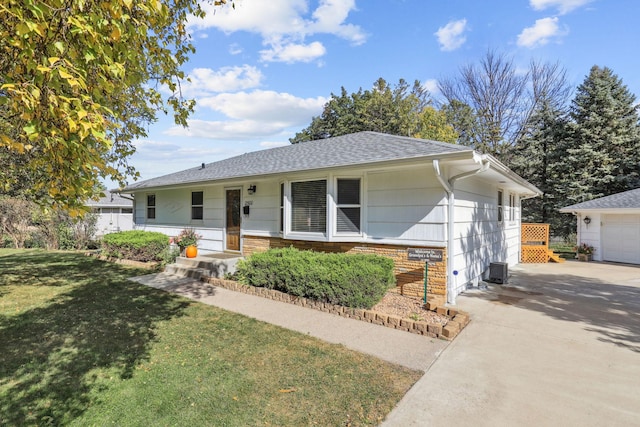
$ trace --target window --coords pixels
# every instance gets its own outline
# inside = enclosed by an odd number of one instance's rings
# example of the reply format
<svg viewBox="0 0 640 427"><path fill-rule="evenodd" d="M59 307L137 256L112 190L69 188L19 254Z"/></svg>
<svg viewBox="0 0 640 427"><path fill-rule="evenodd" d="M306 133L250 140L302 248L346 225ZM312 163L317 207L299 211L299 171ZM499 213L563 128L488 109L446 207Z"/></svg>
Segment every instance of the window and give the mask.
<svg viewBox="0 0 640 427"><path fill-rule="evenodd" d="M155 194L148 194L147 197L147 219L155 219L156 217L156 198Z"/></svg>
<svg viewBox="0 0 640 427"><path fill-rule="evenodd" d="M361 228L361 213L360 190L360 179L337 179L337 200L336 231L339 233L359 233Z"/></svg>
<svg viewBox="0 0 640 427"><path fill-rule="evenodd" d="M317 180L315 181L291 182L291 231L296 232L305 232L326 233L326 204L327 180Z"/></svg>
<svg viewBox="0 0 640 427"><path fill-rule="evenodd" d="M515 219L515 195L512 193L510 193L509 196L509 219L510 221L514 221Z"/></svg>
<svg viewBox="0 0 640 427"><path fill-rule="evenodd" d="M499 223L503 222L503 192L502 190L498 190L498 221Z"/></svg>
<svg viewBox="0 0 640 427"><path fill-rule="evenodd" d="M122 213L125 214L131 214L133 213L133 209L131 208L122 208Z"/></svg>
<svg viewBox="0 0 640 427"><path fill-rule="evenodd" d="M203 191L191 192L191 220L203 220Z"/></svg>
<svg viewBox="0 0 640 427"><path fill-rule="evenodd" d="M279 225L281 234L284 230L284 183L281 183L280 186L280 223Z"/></svg>

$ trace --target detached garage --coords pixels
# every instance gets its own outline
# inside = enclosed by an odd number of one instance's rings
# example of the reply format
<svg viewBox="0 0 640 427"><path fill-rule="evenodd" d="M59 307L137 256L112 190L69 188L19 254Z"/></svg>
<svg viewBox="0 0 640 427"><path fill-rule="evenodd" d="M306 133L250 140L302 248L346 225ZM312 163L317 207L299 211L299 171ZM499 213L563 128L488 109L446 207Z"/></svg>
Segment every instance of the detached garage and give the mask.
<svg viewBox="0 0 640 427"><path fill-rule="evenodd" d="M585 243L592 245L595 249L593 260L640 264L640 188L637 189L628 191L565 207L559 212L572 213L577 216L577 239L579 244Z"/></svg>

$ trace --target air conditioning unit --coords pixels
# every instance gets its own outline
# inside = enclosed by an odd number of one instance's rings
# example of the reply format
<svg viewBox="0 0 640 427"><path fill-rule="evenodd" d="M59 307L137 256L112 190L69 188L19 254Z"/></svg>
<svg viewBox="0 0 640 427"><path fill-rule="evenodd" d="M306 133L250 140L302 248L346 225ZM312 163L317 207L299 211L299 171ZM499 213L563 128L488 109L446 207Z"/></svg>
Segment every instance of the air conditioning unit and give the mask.
<svg viewBox="0 0 640 427"><path fill-rule="evenodd" d="M498 262L490 263L489 276L489 281L495 283L504 284L508 282L508 263Z"/></svg>

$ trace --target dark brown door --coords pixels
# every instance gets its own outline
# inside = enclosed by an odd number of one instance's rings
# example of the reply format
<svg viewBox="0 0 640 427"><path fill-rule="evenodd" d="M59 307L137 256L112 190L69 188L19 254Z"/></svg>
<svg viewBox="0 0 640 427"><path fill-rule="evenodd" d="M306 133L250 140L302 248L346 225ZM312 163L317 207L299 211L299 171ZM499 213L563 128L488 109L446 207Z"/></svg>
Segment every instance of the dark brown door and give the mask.
<svg viewBox="0 0 640 427"><path fill-rule="evenodd" d="M226 250L240 251L240 224L241 220L240 205L241 190L237 189L238 190L226 190Z"/></svg>

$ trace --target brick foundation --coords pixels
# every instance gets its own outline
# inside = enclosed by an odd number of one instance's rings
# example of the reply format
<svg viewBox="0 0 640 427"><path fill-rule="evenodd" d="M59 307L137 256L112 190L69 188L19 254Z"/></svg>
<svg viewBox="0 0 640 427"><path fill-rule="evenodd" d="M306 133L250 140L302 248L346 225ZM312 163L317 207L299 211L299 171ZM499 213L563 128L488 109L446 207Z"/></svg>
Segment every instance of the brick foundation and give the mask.
<svg viewBox="0 0 640 427"><path fill-rule="evenodd" d="M248 256L257 252L262 252L272 248L293 247L304 250L312 250L322 252L333 252L371 254L377 254L391 258L394 262L394 274L396 275L397 285L394 291L404 295L424 298L424 262L416 261L408 261L407 256L407 250L410 246L363 243L335 242L322 242L287 240L281 238L250 236L244 235L243 240L243 255ZM446 248L433 248L443 250L443 261L429 264L428 273L427 300L438 305L444 305L446 300Z"/></svg>

